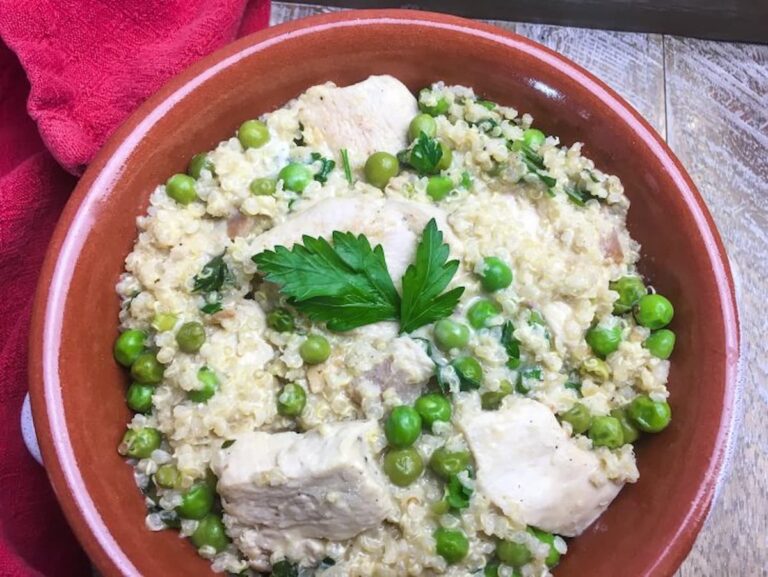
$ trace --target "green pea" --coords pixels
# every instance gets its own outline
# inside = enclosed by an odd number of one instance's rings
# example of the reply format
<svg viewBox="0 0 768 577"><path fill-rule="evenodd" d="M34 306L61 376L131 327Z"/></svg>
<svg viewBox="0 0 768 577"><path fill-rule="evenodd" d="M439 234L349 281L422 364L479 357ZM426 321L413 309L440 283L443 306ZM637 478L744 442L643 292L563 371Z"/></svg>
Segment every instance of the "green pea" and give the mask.
<svg viewBox="0 0 768 577"><path fill-rule="evenodd" d="M282 168L278 175L278 179L283 181L285 189L299 193L303 192L313 179L313 172L306 166L299 163L290 163Z"/></svg>
<svg viewBox="0 0 768 577"><path fill-rule="evenodd" d="M294 383L288 383L282 389L277 398L277 410L280 415L288 417L296 417L300 415L306 404L306 393L303 387Z"/></svg>
<svg viewBox="0 0 768 577"><path fill-rule="evenodd" d="M446 480L453 476L465 470L469 464L470 458L470 454L466 451L449 451L444 446L435 450L432 455L429 462L429 466L437 475Z"/></svg>
<svg viewBox="0 0 768 577"><path fill-rule="evenodd" d="M203 325L198 322L192 321L183 324L180 328L176 335L176 341L181 351L187 353L195 353L199 351L206 339L206 333Z"/></svg>
<svg viewBox="0 0 768 577"><path fill-rule="evenodd" d="M450 319L442 319L435 324L434 329L434 336L437 346L442 350L447 351L454 348L462 348L468 344L470 335L468 327L462 323L457 322Z"/></svg>
<svg viewBox="0 0 768 577"><path fill-rule="evenodd" d="M191 177L185 174L178 173L171 176L166 182L166 194L178 203L183 205L187 205L196 200L197 196L195 185L195 180Z"/></svg>
<svg viewBox="0 0 768 577"><path fill-rule="evenodd" d="M276 190L276 180L271 178L257 178L252 181L249 186L250 191L253 195L260 196L270 196L275 194Z"/></svg>
<svg viewBox="0 0 768 577"><path fill-rule="evenodd" d="M145 352L138 356L131 366L131 375L134 380L142 384L158 384L162 379L164 371L164 366L158 361L153 353L149 352Z"/></svg>
<svg viewBox="0 0 768 577"><path fill-rule="evenodd" d="M154 387L150 385L138 383L132 383L128 388L126 392L126 401L129 408L135 412L140 413L147 413L151 411L152 407L152 398L154 391Z"/></svg>
<svg viewBox="0 0 768 577"><path fill-rule="evenodd" d="M188 175L195 179L199 179L203 168L214 174L214 167L213 163L205 153L201 153L193 156L188 165L187 172Z"/></svg>
<svg viewBox="0 0 768 577"><path fill-rule="evenodd" d="M366 182L380 189L384 189L391 178L396 177L400 169L398 158L386 152L376 152L367 159L364 167L364 171Z"/></svg>
<svg viewBox="0 0 768 577"><path fill-rule="evenodd" d="M130 429L125 433L119 448L120 454L133 458L140 459L149 458L154 450L159 449L162 438L160 432L154 428L146 427L136 430Z"/></svg>
<svg viewBox="0 0 768 577"><path fill-rule="evenodd" d="M443 199L453 190L454 186L452 179L450 177L437 175L429 177L426 189L426 193L435 201L439 201Z"/></svg>
<svg viewBox="0 0 768 577"><path fill-rule="evenodd" d="M484 289L489 292L497 291L508 287L512 283L513 277L512 271L507 264L497 257L486 257L481 275L481 283Z"/></svg>
<svg viewBox="0 0 768 577"><path fill-rule="evenodd" d="M626 407L614 409L610 413L611 416L619 420L623 435L623 440L625 444L629 443L633 443L638 439L640 434L638 430L632 422L627 413Z"/></svg>
<svg viewBox="0 0 768 577"><path fill-rule="evenodd" d="M412 448L390 450L386 455L384 459L383 466L384 471L392 483L398 486L403 487L408 486L420 476L424 470L424 465L422 457L417 450Z"/></svg>
<svg viewBox="0 0 768 577"><path fill-rule="evenodd" d="M301 357L306 364L312 365L319 364L325 361L329 358L331 349L328 340L324 337L320 335L309 335L299 347L299 352Z"/></svg>
<svg viewBox="0 0 768 577"><path fill-rule="evenodd" d="M177 487L181 478L179 470L173 464L164 464L159 467L154 476L155 484L161 487L171 489Z"/></svg>
<svg viewBox="0 0 768 577"><path fill-rule="evenodd" d="M409 125L408 134L411 141L416 140L422 132L427 136L431 138L435 136L437 131L437 125L433 117L426 113L422 113L414 117Z"/></svg>
<svg viewBox="0 0 768 577"><path fill-rule="evenodd" d="M175 314L169 313L159 313L154 316L151 324L153 328L159 332L164 332L172 330L175 326L179 318Z"/></svg>
<svg viewBox="0 0 768 577"><path fill-rule="evenodd" d="M134 329L130 329L123 332L119 335L115 342L113 352L117 362L126 367L130 367L144 350L144 342L146 338L146 334L142 331Z"/></svg>
<svg viewBox="0 0 768 577"><path fill-rule="evenodd" d="M394 408L390 413L385 422L385 434L389 444L396 448L407 448L414 444L421 432L422 426L422 420L420 414L414 408L402 405Z"/></svg>
<svg viewBox="0 0 768 577"><path fill-rule="evenodd" d="M481 395L481 405L483 410L497 410L504 398L513 392L513 385L507 380L502 380L498 391L487 391Z"/></svg>
<svg viewBox="0 0 768 577"><path fill-rule="evenodd" d="M527 546L523 544L508 540L502 540L497 543L496 554L500 561L505 564L514 567L520 567L530 562L533 557Z"/></svg>
<svg viewBox="0 0 768 577"><path fill-rule="evenodd" d="M424 425L431 428L434 423L438 421L443 422L450 422L452 414L452 408L451 403L445 396L435 393L430 393L421 396L414 402L414 407L420 416Z"/></svg>
<svg viewBox="0 0 768 577"><path fill-rule="evenodd" d="M499 577L499 565L493 562L486 565L483 570L483 577ZM514 577L518 577L516 576L512 575Z"/></svg>
<svg viewBox="0 0 768 577"><path fill-rule="evenodd" d="M641 278L636 276L626 276L609 283L610 290L617 292L620 296L614 303L614 314L624 314L631 311L635 304L648 292Z"/></svg>
<svg viewBox="0 0 768 577"><path fill-rule="evenodd" d="M560 416L561 421L564 421L570 423L574 434L581 434L588 430L590 427L592 419L589 409L581 403L575 403L570 409Z"/></svg>
<svg viewBox="0 0 768 577"><path fill-rule="evenodd" d="M214 396L218 389L219 384L219 380L215 372L206 366L202 366L198 371L197 376L198 381L201 383L201 387L187 392L187 397L192 401L198 403L204 403Z"/></svg>
<svg viewBox="0 0 768 577"><path fill-rule="evenodd" d="M529 128L524 131L523 136L523 143L527 146L534 150L538 149L544 142L546 138L545 134L541 131L537 129L533 128Z"/></svg>
<svg viewBox="0 0 768 577"><path fill-rule="evenodd" d="M656 357L663 359L668 359L671 355L675 346L676 338L675 333L668 329L662 329L655 331L644 341L643 346L648 349L650 353Z"/></svg>
<svg viewBox="0 0 768 577"><path fill-rule="evenodd" d="M207 514L198 524L190 539L197 549L207 546L212 547L216 552L220 552L224 550L230 542L226 534L225 528L221 519L217 514Z"/></svg>
<svg viewBox="0 0 768 577"><path fill-rule="evenodd" d="M182 494L182 499L181 504L175 509L182 518L189 519L201 520L211 511L214 501L214 489L205 481L198 481L191 486L186 492Z"/></svg>
<svg viewBox="0 0 768 577"><path fill-rule="evenodd" d="M267 325L272 329L278 332L289 332L293 331L295 327L294 318L290 311L284 308L277 308L269 313L267 316Z"/></svg>
<svg viewBox="0 0 768 577"><path fill-rule="evenodd" d="M446 170L451 167L452 157L452 150L444 142L440 141L439 143L441 148L442 153L439 161L437 165L437 170L440 171Z"/></svg>
<svg viewBox="0 0 768 577"><path fill-rule="evenodd" d="M467 318L471 326L476 329L484 328L490 325L491 320L498 316L501 311L501 307L496 302L486 299L480 299L471 305L467 313Z"/></svg>
<svg viewBox="0 0 768 577"><path fill-rule="evenodd" d="M555 536L551 533L532 527L527 530L536 537L541 542L549 545L549 552L545 560L546 565L551 568L556 566L559 563L560 555L559 551L555 548L554 543Z"/></svg>
<svg viewBox="0 0 768 577"><path fill-rule="evenodd" d="M429 94L429 89L423 89L419 95L419 108L421 111L434 117L446 113L449 107L449 103L444 97L440 97L437 101L435 105L427 105L422 102L422 95Z"/></svg>
<svg viewBox="0 0 768 577"><path fill-rule="evenodd" d="M473 390L479 388L482 383L483 377L483 371L481 365L475 358L468 356L464 356L455 359L450 363L459 378L461 386L461 390Z"/></svg>
<svg viewBox="0 0 768 577"><path fill-rule="evenodd" d="M609 327L598 325L587 330L586 335L586 341L597 356L604 358L618 349L621 342L622 330L619 325Z"/></svg>
<svg viewBox="0 0 768 577"><path fill-rule="evenodd" d="M669 300L663 296L658 294L651 294L641 297L635 306L634 313L635 318L639 324L653 330L662 328L670 323L674 315L674 310L673 306Z"/></svg>
<svg viewBox="0 0 768 577"><path fill-rule="evenodd" d="M467 538L463 531L455 529L438 528L434 534L436 545L436 552L450 564L458 563L465 558L469 550L469 543Z"/></svg>
<svg viewBox="0 0 768 577"><path fill-rule="evenodd" d="M259 148L266 144L270 139L268 127L262 122L258 120L248 120L241 124L238 130L237 135L240 142L244 148Z"/></svg>
<svg viewBox="0 0 768 577"><path fill-rule="evenodd" d="M630 418L635 425L642 431L652 433L658 433L667 427L671 420L671 409L669 405L666 401L653 401L648 395L642 395L635 398L629 405L627 411Z"/></svg>
<svg viewBox="0 0 768 577"><path fill-rule="evenodd" d="M609 416L599 416L594 418L590 427L588 434L589 438L593 441L593 445L597 447L604 446L613 449L621 447L624 443L623 434L621 424L617 418Z"/></svg>

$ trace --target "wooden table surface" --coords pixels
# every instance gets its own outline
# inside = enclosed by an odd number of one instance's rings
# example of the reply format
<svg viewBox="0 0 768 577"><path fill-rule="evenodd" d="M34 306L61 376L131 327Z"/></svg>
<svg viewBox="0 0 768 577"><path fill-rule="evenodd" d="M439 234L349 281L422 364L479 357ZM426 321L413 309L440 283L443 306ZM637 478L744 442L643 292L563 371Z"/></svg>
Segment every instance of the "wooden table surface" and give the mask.
<svg viewBox="0 0 768 577"><path fill-rule="evenodd" d="M715 42L663 35L604 31L496 21L492 23L545 44L579 63L617 90L657 129L685 165L708 204L725 243L735 275L742 328L742 359L739 414L730 457L712 511L689 557L678 572L676 577L768 577L768 345L768 313L765 300L768 296L768 46ZM272 24L335 9L277 2L273 4Z"/></svg>

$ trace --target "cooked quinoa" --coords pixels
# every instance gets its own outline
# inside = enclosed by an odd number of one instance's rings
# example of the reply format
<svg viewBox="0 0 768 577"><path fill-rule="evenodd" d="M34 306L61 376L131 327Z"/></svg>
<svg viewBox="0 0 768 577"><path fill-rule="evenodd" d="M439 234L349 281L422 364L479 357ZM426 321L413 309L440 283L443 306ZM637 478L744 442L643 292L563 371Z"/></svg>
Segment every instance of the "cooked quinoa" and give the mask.
<svg viewBox="0 0 768 577"><path fill-rule="evenodd" d="M116 289L121 298L120 329L143 332L142 350L156 359L154 377L132 367L136 384L128 399L135 412L120 448L132 466L149 509L145 524L150 530L179 529L218 570L241 575L392 576L551 575L553 556L567 553L566 541L553 530L534 531L526 505L504 506L492 476L512 473L490 470L473 425L493 412L545 407L573 452L597 463L588 482L611 495L584 518L598 516L624 484L639 479L632 443L607 437L615 424L651 432L667 424L643 422L643 408L668 416L669 331L653 317L652 286L627 297L624 282L640 282L636 266L641 250L625 227L629 203L619 178L604 173L581 153L582 143L566 144L535 129L532 116L482 99L470 88L437 83L421 92L404 112L408 119L420 110L433 118L435 133L409 138L406 130L388 135L398 118L390 95L369 126L349 111L358 133L345 139L345 127L323 123L330 101L342 108L345 94L331 83L313 88L195 159L189 180L156 186L146 214L137 219L139 233ZM440 341L434 321L403 334L394 320L376 322L347 331L330 331L323 322L314 322L252 258L281 244L280 239L329 236L331 230L367 236L372 245L382 241L394 287L403 293L402 277L426 222L433 218L459 267L445 290L465 288L442 328L460 332L459 347ZM362 452L373 457L366 481L387 491L378 520L350 537L335 539L245 521L243 496L229 485L232 466L261 457L248 452L248 439L301 439L331 424L374 423L361 438ZM432 392L450 401L451 418L424 425L409 446L419 454L425 468L404 486L398 486L384 462L394 448L387 422L396 406L419 407L417 399ZM435 472L430 457L439 449L470 455L469 464L451 480L469 502L445 504L447 481ZM430 140L450 149L450 165L430 175L411 166L413 148ZM365 161L378 149L394 154L401 149L399 171L375 187ZM192 515L183 505L192 487L217 487L217 502ZM302 347L309 337L325 337L330 355L313 358ZM219 518L219 497L225 533L208 539L202 519ZM441 542L446 530L465 536L455 559ZM290 163L306 167L309 180L297 186L283 170ZM480 379L465 378L460 359L475 358L482 371ZM376 91L405 90L394 78L372 76ZM415 233L413 243L394 237L389 219ZM501 542L529 551L519 562L509 562ZM253 477L260 491L270 491L285 479ZM150 428L160 433L136 449L136 437ZM498 263L501 281L491 291L490 262ZM573 416L575 404L589 418L582 427ZM407 260L386 252L400 241ZM323 494L326 500L356 498L352 488L349 495Z"/></svg>

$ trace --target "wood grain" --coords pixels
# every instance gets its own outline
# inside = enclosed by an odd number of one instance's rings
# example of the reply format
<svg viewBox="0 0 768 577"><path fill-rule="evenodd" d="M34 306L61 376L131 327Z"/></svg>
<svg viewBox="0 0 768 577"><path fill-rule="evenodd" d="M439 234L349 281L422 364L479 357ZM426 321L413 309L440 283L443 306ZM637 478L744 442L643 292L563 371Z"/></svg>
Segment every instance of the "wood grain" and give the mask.
<svg viewBox="0 0 768 577"><path fill-rule="evenodd" d="M724 477L719 496L691 554L679 573L680 577L739 576L749 577L768 576L768 395L768 363L765 344L768 326L765 303L768 274L768 47L719 43L673 37L665 37L667 92L666 103L669 143L689 171L708 204L728 250L736 278L742 328L742 370L740 419L729 468Z"/></svg>
<svg viewBox="0 0 768 577"><path fill-rule="evenodd" d="M675 577L768 577L768 370L768 319L765 302L768 291L768 46L722 43L648 34L627 33L491 21L542 43L575 60L617 90L667 139L696 182L712 212L728 250L736 278L742 328L742 360L740 416L727 469L710 516L691 553ZM337 9L277 2L273 4L272 23Z"/></svg>

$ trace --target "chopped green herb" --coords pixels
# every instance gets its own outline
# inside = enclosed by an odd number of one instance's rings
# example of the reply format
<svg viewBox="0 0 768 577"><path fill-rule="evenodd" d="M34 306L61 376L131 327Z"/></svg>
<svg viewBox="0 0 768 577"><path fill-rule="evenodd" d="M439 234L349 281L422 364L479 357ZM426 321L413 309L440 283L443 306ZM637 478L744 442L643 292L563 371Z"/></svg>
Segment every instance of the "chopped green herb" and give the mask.
<svg viewBox="0 0 768 577"><path fill-rule="evenodd" d="M216 292L211 292L204 295L205 304L199 309L203 312L207 314L213 314L222 310L221 297L220 293Z"/></svg>
<svg viewBox="0 0 768 577"><path fill-rule="evenodd" d="M305 146L304 134L303 133L304 127L302 123L299 123L299 136L295 138L294 139L293 141L296 146Z"/></svg>
<svg viewBox="0 0 768 577"><path fill-rule="evenodd" d="M298 577L299 574L297 566L286 559L277 562L272 565L271 577Z"/></svg>
<svg viewBox="0 0 768 577"><path fill-rule="evenodd" d="M222 442L221 448L225 449L230 447L234 444L236 440L234 439L229 439L231 440L226 440L223 444Z"/></svg>
<svg viewBox="0 0 768 577"><path fill-rule="evenodd" d="M508 147L518 152L523 162L526 166L529 172L537 176L538 179L548 187L547 191L550 196L554 196L553 188L557 183L556 179L547 174L542 156L537 153L529 146L520 141L516 141L508 143Z"/></svg>
<svg viewBox="0 0 768 577"><path fill-rule="evenodd" d="M578 395L580 397L582 396L581 391L582 383L578 381L570 380L569 378L569 381L565 383L564 387L567 389L574 390Z"/></svg>
<svg viewBox="0 0 768 577"><path fill-rule="evenodd" d="M194 276L193 281L193 292L204 292L208 293L222 290L224 286L234 283L234 277L223 259L225 252L211 259L202 269L201 272Z"/></svg>
<svg viewBox="0 0 768 577"><path fill-rule="evenodd" d="M445 500L452 509L457 510L465 509L469 506L470 500L473 493L473 489L462 484L458 476L457 475L453 475L446 484L445 491Z"/></svg>
<svg viewBox="0 0 768 577"><path fill-rule="evenodd" d="M472 177L469 172L465 170L462 173L460 183L461 187L468 190L472 187L473 181Z"/></svg>
<svg viewBox="0 0 768 577"><path fill-rule="evenodd" d="M511 321L506 321L502 327L501 344L503 345L508 356L508 359L506 364L508 368L517 369L520 365L520 343L514 336L515 327Z"/></svg>
<svg viewBox="0 0 768 577"><path fill-rule="evenodd" d="M335 161L327 158L322 157L319 153L313 152L311 155L311 159L316 162L316 161L320 161L321 167L319 171L314 176L314 180L315 180L321 183L325 183L330 173L335 167Z"/></svg>
<svg viewBox="0 0 768 577"><path fill-rule="evenodd" d="M322 559L317 568L317 570L324 570L333 566L337 563L336 562L333 558L328 557L324 557L326 558Z"/></svg>
<svg viewBox="0 0 768 577"><path fill-rule="evenodd" d="M519 371L516 386L516 390L518 393L525 394L529 393L533 387L532 380L539 381L543 379L542 374L542 370L540 366L533 366L531 367L526 367Z"/></svg>
<svg viewBox="0 0 768 577"><path fill-rule="evenodd" d="M448 261L450 248L443 240L443 234L438 228L435 220L431 219L425 228L416 250L415 261L407 269L402 280L402 297L400 313L400 328L402 332L407 333L432 322L450 316L464 291L464 287L457 287L447 292L443 292L457 271L459 264L457 260Z"/></svg>
<svg viewBox="0 0 768 577"><path fill-rule="evenodd" d="M342 162L346 179L350 185L353 184L353 180L348 151L347 149L341 149Z"/></svg>
<svg viewBox="0 0 768 577"><path fill-rule="evenodd" d="M496 108L497 104L491 101L485 100L478 100L477 103L478 104L482 106L488 110L492 110Z"/></svg>
<svg viewBox="0 0 768 577"><path fill-rule="evenodd" d="M491 133L495 128L499 127L499 123L495 120L491 118L484 118L475 124L481 131L487 134Z"/></svg>

